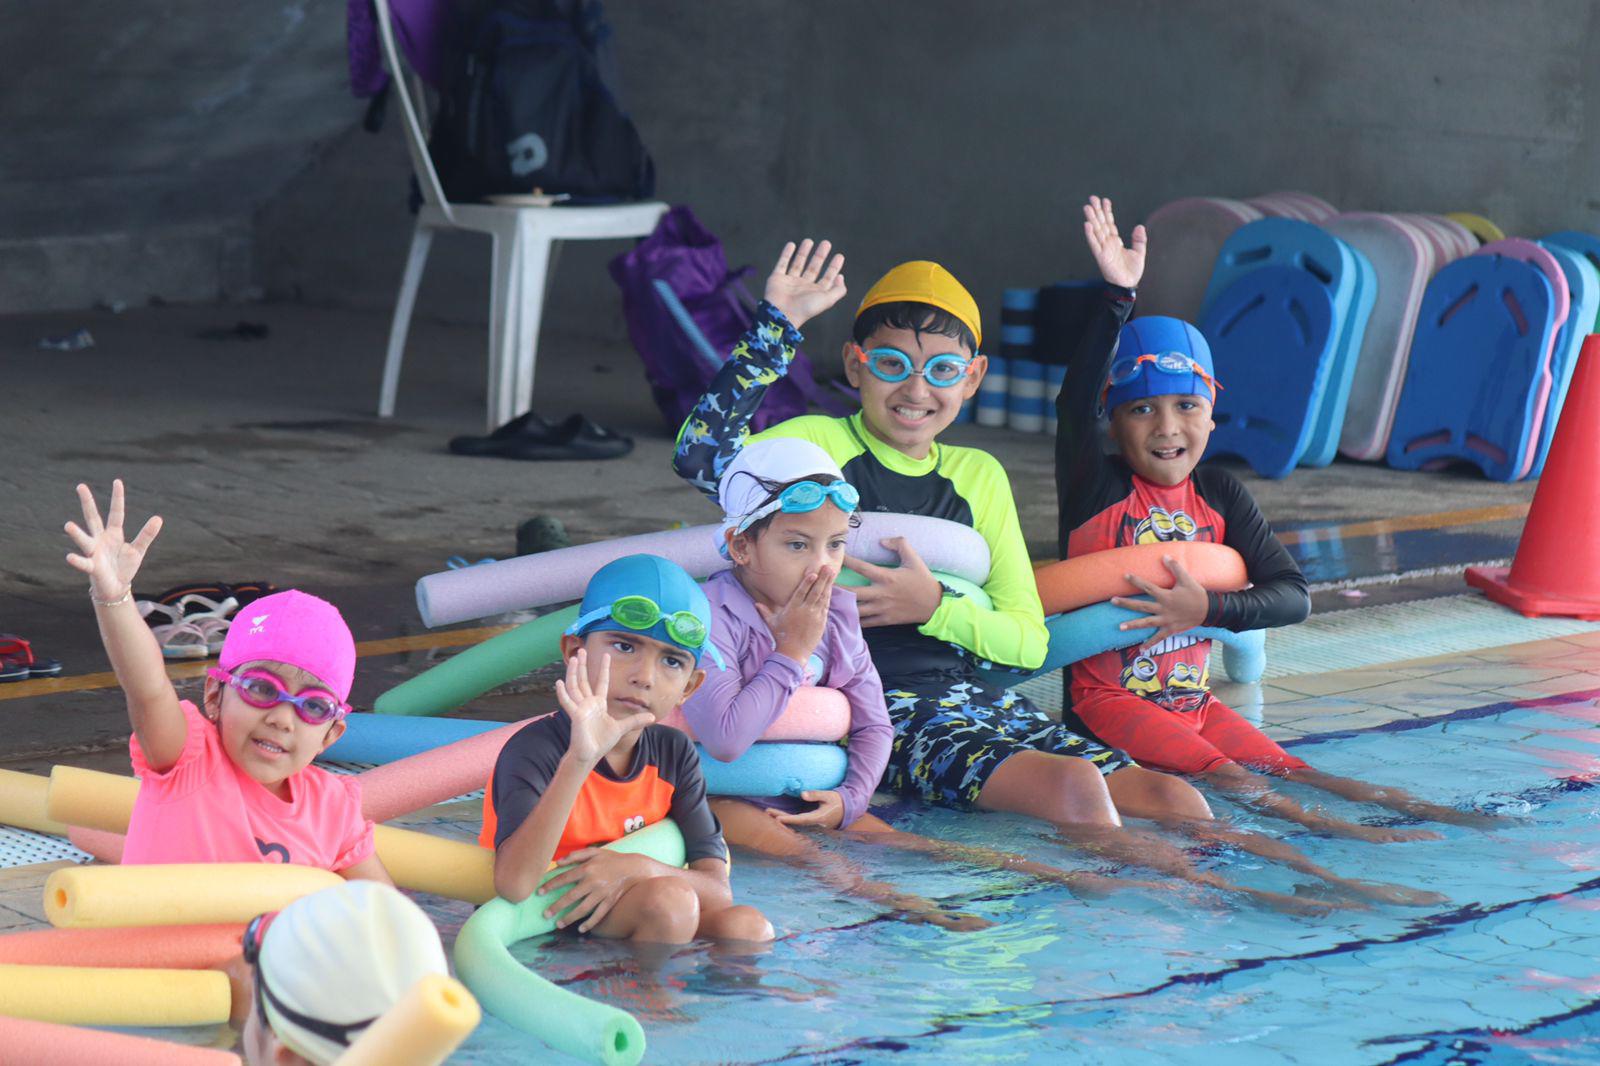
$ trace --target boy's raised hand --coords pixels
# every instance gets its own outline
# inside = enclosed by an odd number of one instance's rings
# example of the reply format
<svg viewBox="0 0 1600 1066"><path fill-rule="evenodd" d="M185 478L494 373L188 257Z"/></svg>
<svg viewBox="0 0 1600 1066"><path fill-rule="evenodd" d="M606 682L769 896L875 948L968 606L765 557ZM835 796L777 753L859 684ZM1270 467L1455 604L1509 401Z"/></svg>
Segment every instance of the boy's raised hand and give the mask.
<svg viewBox="0 0 1600 1066"><path fill-rule="evenodd" d="M846 564L871 582L868 586L850 588L856 596L860 621L863 627L905 624L922 625L928 621L941 604L945 590L904 536L881 540L882 546L896 552L902 561L900 567L882 567L854 557L846 557Z"/></svg>
<svg viewBox="0 0 1600 1066"><path fill-rule="evenodd" d="M1142 643L1142 647L1149 647L1167 638L1204 624L1209 608L1209 595L1180 562L1171 556L1164 556L1163 561L1176 580L1174 587L1166 590L1131 573L1124 578L1150 597L1154 602L1124 597L1113 597L1110 602L1118 606L1147 613L1148 617L1122 623L1119 628L1123 630L1156 628L1156 632Z"/></svg>
<svg viewBox="0 0 1600 1066"><path fill-rule="evenodd" d="M113 484L108 512L103 522L92 492L86 484L76 486L85 525L81 526L69 520L63 528L79 550L66 556L68 564L89 576L92 595L103 602L117 601L127 593L148 549L162 528L162 518L152 515L132 542L127 541L124 534L125 494L123 483L118 478Z"/></svg>
<svg viewBox="0 0 1600 1066"><path fill-rule="evenodd" d="M587 649L581 648L568 660L566 678L556 682L555 691L562 710L567 714L571 724L569 751L575 759L591 767L615 747L619 740L630 731L643 728L655 722L654 716L646 712L639 712L619 721L610 715L607 701L609 685L610 655L602 657L599 685L591 685L587 665Z"/></svg>
<svg viewBox="0 0 1600 1066"><path fill-rule="evenodd" d="M1084 208L1084 229L1086 241L1104 280L1112 284L1132 289L1137 287L1145 269L1147 234L1144 225L1136 225L1132 231L1130 246L1124 246L1116 225L1111 200L1092 195Z"/></svg>
<svg viewBox="0 0 1600 1066"><path fill-rule="evenodd" d="M822 567L819 571L808 572L797 585L787 602L775 610L758 603L757 609L773 635L777 652L803 665L818 646L825 630L832 592L837 574L830 567Z"/></svg>
<svg viewBox="0 0 1600 1066"><path fill-rule="evenodd" d="M842 254L834 254L830 261L831 242L826 239L815 245L808 237L797 246L794 242L786 243L765 285L765 299L779 309L795 328L799 329L805 322L833 306L846 292L845 280L841 272L844 261Z"/></svg>

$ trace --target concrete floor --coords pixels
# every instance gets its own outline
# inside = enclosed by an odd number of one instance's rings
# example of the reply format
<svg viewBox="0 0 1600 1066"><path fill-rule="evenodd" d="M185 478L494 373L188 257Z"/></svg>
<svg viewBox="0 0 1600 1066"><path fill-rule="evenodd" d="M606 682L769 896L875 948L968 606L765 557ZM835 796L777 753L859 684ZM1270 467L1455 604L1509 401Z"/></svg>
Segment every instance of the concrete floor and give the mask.
<svg viewBox="0 0 1600 1066"><path fill-rule="evenodd" d="M672 434L652 406L637 358L624 342L556 333L543 337L535 407L549 417L578 410L637 439L634 454L615 461L532 464L450 455L444 445L452 434L482 432L485 332L481 324L414 322L396 419L381 421L374 414L388 315L281 304L149 308L0 318L0 434L12 459L0 472L0 628L28 636L41 653L64 659L69 679L107 669L79 577L64 564L63 521L77 516L72 486L82 479L104 494L116 475L129 483L130 522L157 511L167 520L136 587L150 593L181 581L263 579L316 592L342 605L359 642L418 633L411 586L451 555L505 557L513 552L515 526L535 513L555 516L579 543L714 519L713 507L675 479L668 468ZM1495 516L1440 531L1385 532L1354 523L1468 509L1515 507L1531 499L1534 485L1499 485L1468 473L1415 474L1344 462L1272 483L1238 472L1302 558L1323 558L1337 545L1336 573L1371 576L1420 557L1457 563L1510 554L1520 520ZM33 683L0 694L7 739L1 758L35 769L75 751L75 761L121 761L127 725L115 688ZM952 431L951 441L986 448L1002 458L1011 474L1026 534L1036 557L1054 556L1055 499L1049 438L967 426ZM360 705L440 654L416 651L364 659L354 696ZM1443 576L1365 589L1371 600L1461 588L1452 565ZM77 353L41 350L36 342L80 328L91 329L97 346ZM538 693L486 701L482 712L506 718L547 697L540 686L520 686ZM242 321L267 325L266 339L209 339L199 335ZM1318 596L1319 610L1353 605L1332 589Z"/></svg>

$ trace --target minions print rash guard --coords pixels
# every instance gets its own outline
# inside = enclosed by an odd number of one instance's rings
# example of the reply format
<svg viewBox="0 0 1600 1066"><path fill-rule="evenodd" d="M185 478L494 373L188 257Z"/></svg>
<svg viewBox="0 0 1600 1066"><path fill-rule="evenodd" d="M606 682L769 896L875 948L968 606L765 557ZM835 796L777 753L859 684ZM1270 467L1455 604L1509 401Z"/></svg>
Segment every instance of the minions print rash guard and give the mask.
<svg viewBox="0 0 1600 1066"><path fill-rule="evenodd" d="M1205 625L1237 631L1292 624L1304 620L1309 610L1309 591L1302 572L1274 535L1247 490L1225 470L1201 467L1177 486L1160 486L1138 476L1121 457L1103 455L1097 418L1101 389L1114 358L1117 334L1133 309L1132 291L1107 285L1103 306L1092 320L1057 398L1056 476L1059 514L1059 545L1064 558L1132 544L1193 540L1227 544L1242 555L1253 587L1234 593L1210 593ZM1096 656L1072 667L1072 696L1090 689L1121 688L1176 711L1199 709L1209 697L1209 643L1179 635L1142 652L1137 646Z"/></svg>

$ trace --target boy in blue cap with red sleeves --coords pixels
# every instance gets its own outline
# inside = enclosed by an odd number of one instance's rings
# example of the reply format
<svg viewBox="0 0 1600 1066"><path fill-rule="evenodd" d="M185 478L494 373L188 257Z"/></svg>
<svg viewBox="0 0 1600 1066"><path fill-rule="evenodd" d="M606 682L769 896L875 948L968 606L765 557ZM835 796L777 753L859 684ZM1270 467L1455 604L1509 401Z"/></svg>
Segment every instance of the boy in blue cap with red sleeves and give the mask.
<svg viewBox="0 0 1600 1066"><path fill-rule="evenodd" d="M1240 631L1299 623L1310 614L1307 581L1244 487L1222 468L1196 468L1206 450L1219 391L1208 343L1194 325L1159 315L1128 321L1145 260L1145 228L1135 227L1129 247L1123 247L1109 200L1093 197L1084 209L1086 238L1108 281L1104 308L1092 323L1058 396L1056 459L1060 546L1064 558L1134 544L1189 540L1220 542L1236 549L1244 559L1251 586L1238 592L1208 592L1171 556L1164 560L1175 581L1170 589L1128 576L1149 599L1117 597L1111 602L1149 615L1122 627L1153 630L1145 643L1087 659L1071 667L1069 722L1151 768L1202 777L1267 813L1325 832L1375 841L1410 839L1434 834L1341 821L1306 809L1272 789L1253 769L1321 788L1348 799L1382 805L1418 818L1455 822L1474 821L1479 816L1418 800L1405 792L1319 772L1286 751L1209 691L1210 642L1184 635L1199 625ZM1119 455L1102 454L1097 414L1104 410Z"/></svg>
<svg viewBox="0 0 1600 1066"><path fill-rule="evenodd" d="M656 722L686 701L706 678L699 657L719 655L710 642L711 610L705 594L682 567L654 555L633 555L609 563L590 578L577 619L561 640L567 675L554 686L562 711L530 723L511 738L498 758L486 801L482 843L495 848L495 892L514 903L530 896L554 861L569 867L544 886L548 915L570 906L557 925L604 937L679 944L695 938L771 940L773 928L755 908L733 905L723 831L709 808L697 753L687 734ZM606 851L602 846L670 816L684 836L687 868L671 867L645 856Z"/></svg>

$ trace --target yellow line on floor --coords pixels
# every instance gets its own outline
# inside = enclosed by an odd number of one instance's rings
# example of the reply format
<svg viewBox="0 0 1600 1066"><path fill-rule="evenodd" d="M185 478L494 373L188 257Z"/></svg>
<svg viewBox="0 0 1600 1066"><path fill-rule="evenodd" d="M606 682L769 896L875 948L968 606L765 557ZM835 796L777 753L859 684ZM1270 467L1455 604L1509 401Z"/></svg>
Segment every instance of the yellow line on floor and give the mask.
<svg viewBox="0 0 1600 1066"><path fill-rule="evenodd" d="M357 644L357 654L362 657L396 654L401 652L477 644L512 627L495 626L444 631L361 642ZM10 683L0 687L0 701L50 694L101 689L115 687L117 683L114 673L105 672L69 677L48 678ZM215 664L213 659L208 661L171 663L166 667L168 676L176 680L203 676L207 667Z"/></svg>
<svg viewBox="0 0 1600 1066"><path fill-rule="evenodd" d="M1285 531L1278 533L1278 540L1287 544L1379 535L1389 533L1479 524L1496 521L1526 518L1530 508L1528 502L1372 520L1329 527Z"/></svg>

